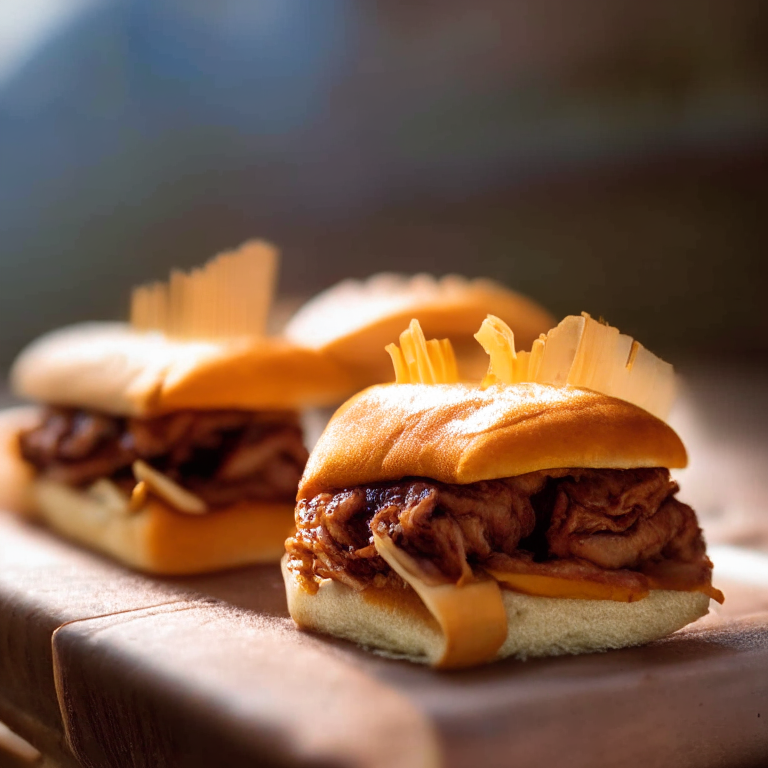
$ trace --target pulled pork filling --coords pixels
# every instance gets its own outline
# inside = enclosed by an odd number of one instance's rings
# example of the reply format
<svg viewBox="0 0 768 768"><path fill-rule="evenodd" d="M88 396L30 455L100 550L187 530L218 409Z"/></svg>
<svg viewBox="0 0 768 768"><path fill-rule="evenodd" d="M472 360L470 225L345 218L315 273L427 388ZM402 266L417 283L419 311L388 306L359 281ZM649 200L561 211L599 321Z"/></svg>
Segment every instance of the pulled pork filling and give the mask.
<svg viewBox="0 0 768 768"><path fill-rule="evenodd" d="M320 578L331 578L357 589L404 584L376 552L371 532L386 536L418 562L423 578L432 583L458 582L467 569L518 572L645 587L661 580L669 588L690 589L711 583L711 565L694 511L674 497L679 488L665 468L621 470L605 469L568 469L536 472L508 479L453 485L421 479L367 485L320 494L297 504L297 531L286 544L290 566L299 576L305 589L314 591Z"/></svg>
<svg viewBox="0 0 768 768"><path fill-rule="evenodd" d="M308 456L296 414L292 412L251 412L230 410L202 411L185 410L151 418L122 418L95 412L61 408L49 408L39 426L21 433L19 439L22 456L47 478L73 486L85 486L101 478L108 478L129 492L135 483L131 469L134 460L143 460L201 498L210 506L224 506L242 499L292 502Z"/></svg>

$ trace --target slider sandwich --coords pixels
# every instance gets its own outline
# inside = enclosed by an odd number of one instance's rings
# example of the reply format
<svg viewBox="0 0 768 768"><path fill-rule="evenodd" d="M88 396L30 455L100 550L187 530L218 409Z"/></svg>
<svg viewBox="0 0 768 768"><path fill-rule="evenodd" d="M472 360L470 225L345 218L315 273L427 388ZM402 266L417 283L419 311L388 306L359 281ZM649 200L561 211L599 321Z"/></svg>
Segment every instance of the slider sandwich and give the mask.
<svg viewBox="0 0 768 768"><path fill-rule="evenodd" d="M298 626L342 637L379 651L446 668L469 666L508 656L525 657L578 653L638 645L666 635L707 614L710 598L723 602L722 594L712 586L712 568L694 511L677 498L678 487L668 470L687 465L686 451L679 437L664 421L675 393L673 369L620 331L584 315L568 317L534 343L530 352L516 352L511 329L491 315L483 323L476 337L491 359L482 384L459 383L450 341L427 341L415 321L389 351L398 383L369 387L345 403L335 414L311 454L299 487L295 533L288 539L282 564L290 612Z"/></svg>
<svg viewBox="0 0 768 768"><path fill-rule="evenodd" d="M169 282L137 288L132 295L131 324L95 323L73 326L45 335L22 352L12 368L11 383L17 395L42 404L34 413L13 411L4 415L2 473L14 495L7 503L40 518L60 532L139 569L163 574L186 574L279 559L292 524L296 488L307 458L299 418L299 408L335 403L350 385L348 375L324 355L264 332L278 257L268 244L253 241L189 274L174 271Z"/></svg>
<svg viewBox="0 0 768 768"><path fill-rule="evenodd" d="M312 348L336 361L354 377L356 391L373 384L392 380L392 366L384 348L411 319L416 319L427 337L451 337L460 379L476 379L481 378L487 367L487 357L474 339L474 333L488 313L499 317L512 328L519 344L526 347L554 324L554 318L536 302L487 278L468 279L454 274L438 278L426 274L410 276L393 273L378 273L365 280L345 280L320 293L301 307L286 325L285 335L295 342Z"/></svg>

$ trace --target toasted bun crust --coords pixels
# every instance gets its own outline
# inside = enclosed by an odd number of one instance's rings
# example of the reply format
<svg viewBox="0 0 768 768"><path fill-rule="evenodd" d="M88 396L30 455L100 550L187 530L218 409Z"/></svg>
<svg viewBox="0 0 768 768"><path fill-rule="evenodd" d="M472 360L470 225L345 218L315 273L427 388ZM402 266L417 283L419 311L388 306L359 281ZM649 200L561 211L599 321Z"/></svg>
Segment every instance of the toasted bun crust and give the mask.
<svg viewBox="0 0 768 768"><path fill-rule="evenodd" d="M664 422L633 404L588 390L535 384L495 385L485 390L460 384L452 385L391 384L371 387L349 400L335 413L312 452L299 487L298 499L309 498L322 491L417 475L456 485L515 476L538 470L575 467L590 468L685 467L688 458L679 436Z"/></svg>
<svg viewBox="0 0 768 768"><path fill-rule="evenodd" d="M293 505L258 502L241 502L211 513L196 515L178 513L157 499L150 499L144 507L128 516L110 510L86 493L61 484L37 479L33 486L34 499L41 517L53 528L67 537L113 557L125 564L142 571L158 574L177 575L201 573L265 562L277 562L284 551L284 540L293 528Z"/></svg>
<svg viewBox="0 0 768 768"><path fill-rule="evenodd" d="M473 336L489 312L508 322L514 332L518 348L529 349L534 339L555 325L555 319L542 307L530 299L490 280L483 279L469 280L456 276L437 279L423 274L412 277L382 272L364 281L346 280L317 295L296 313L285 328L286 335L297 343L321 350L341 363L356 375L358 388L393 379L392 365L383 347L395 341L411 319L417 318L427 338L450 338L454 346L461 374L468 379L480 378L487 370L488 358Z"/></svg>
<svg viewBox="0 0 768 768"><path fill-rule="evenodd" d="M655 590L645 599L630 603L608 601L534 597L503 589L502 596L507 616L508 636L495 658L515 657L520 658L584 653L640 645L665 636L707 614L710 599L701 593ZM333 580L322 581L316 594L311 595L302 588L283 560L283 571L290 614L300 627L334 635L384 652L424 663L439 656L443 641L437 623L412 590L386 590L369 588L360 592Z"/></svg>
<svg viewBox="0 0 768 768"><path fill-rule="evenodd" d="M34 477L34 470L22 457L19 450L18 435L21 430L32 428L38 424L42 415L42 410L34 406L21 406L0 411L0 508L27 515L34 514L34 500L31 490Z"/></svg>
<svg viewBox="0 0 768 768"><path fill-rule="evenodd" d="M350 390L352 380L342 367L320 352L295 345L285 340L270 338L224 342L193 342L172 340L158 333L136 333L128 325L117 323L92 323L72 326L52 332L35 341L22 352L11 370L11 385L19 395L42 402L100 410L117 415L147 416L184 408L199 409L235 408L252 410L281 409L326 405L336 402Z"/></svg>

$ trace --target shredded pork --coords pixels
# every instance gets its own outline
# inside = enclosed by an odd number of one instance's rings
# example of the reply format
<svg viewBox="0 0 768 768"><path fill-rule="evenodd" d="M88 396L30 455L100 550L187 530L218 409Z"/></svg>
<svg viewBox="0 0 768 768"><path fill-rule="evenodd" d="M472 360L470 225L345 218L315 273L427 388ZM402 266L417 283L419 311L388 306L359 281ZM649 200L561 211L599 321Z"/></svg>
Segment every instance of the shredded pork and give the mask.
<svg viewBox="0 0 768 768"><path fill-rule="evenodd" d="M397 583L397 578L374 549L373 532L390 536L395 544L416 559L425 578L434 582L457 582L466 571L486 568L601 581L608 572L613 583L634 584L672 562L688 567L676 571L683 581L702 578L711 568L694 511L674 497L679 488L664 468L626 470L562 470L532 473L514 478L453 486L418 478L326 492L298 503L296 533L286 543L290 564L310 590L320 578L331 578L356 588Z"/></svg>
<svg viewBox="0 0 768 768"><path fill-rule="evenodd" d="M213 507L226 505L244 498L292 502L307 457L297 416L292 412L200 411L181 411L153 418L121 418L84 410L50 408L40 425L19 435L22 455L46 477L73 486L84 486L106 476L129 490L132 484L131 466L136 459L142 459L200 497Z"/></svg>

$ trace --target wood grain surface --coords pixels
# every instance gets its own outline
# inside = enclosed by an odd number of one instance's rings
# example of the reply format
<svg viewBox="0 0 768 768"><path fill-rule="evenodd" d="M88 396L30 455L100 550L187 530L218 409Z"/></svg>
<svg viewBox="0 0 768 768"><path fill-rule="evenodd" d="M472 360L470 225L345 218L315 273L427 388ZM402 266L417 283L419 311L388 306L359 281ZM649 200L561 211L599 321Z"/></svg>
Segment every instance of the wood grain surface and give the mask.
<svg viewBox="0 0 768 768"><path fill-rule="evenodd" d="M61 717L54 688L51 638L55 630L68 622L182 600L189 596L189 592L174 585L154 582L114 566L98 557L74 547L42 530L2 513L0 517L0 719L37 746L42 740L45 751L56 751L61 745Z"/></svg>
<svg viewBox="0 0 768 768"><path fill-rule="evenodd" d="M41 732L29 723L43 724L48 742L69 743L80 764L95 767L289 765L338 766L495 766L556 764L560 766L756 766L768 751L768 613L737 619L726 609L667 639L642 648L585 656L521 662L510 660L474 670L447 674L370 654L347 643L296 631L286 613L278 568L265 566L201 577L159 580L136 575L6 515L0 515L0 691L5 708L0 717L35 743ZM768 603L768 594L751 592L745 606L735 601L736 614Z"/></svg>

